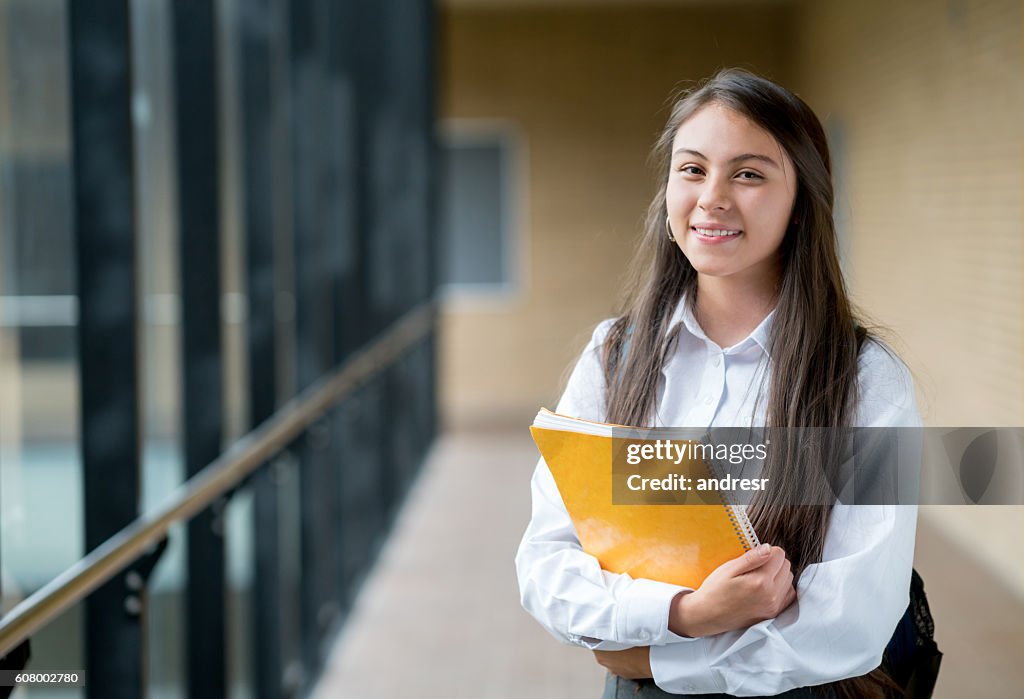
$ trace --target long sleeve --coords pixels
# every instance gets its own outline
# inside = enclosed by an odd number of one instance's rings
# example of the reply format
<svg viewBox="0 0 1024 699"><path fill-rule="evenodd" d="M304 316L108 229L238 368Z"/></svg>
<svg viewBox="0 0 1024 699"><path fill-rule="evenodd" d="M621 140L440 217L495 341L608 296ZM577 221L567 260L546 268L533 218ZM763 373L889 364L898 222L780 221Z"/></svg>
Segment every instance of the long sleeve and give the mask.
<svg viewBox="0 0 1024 699"><path fill-rule="evenodd" d="M515 561L523 607L559 641L593 649L618 650L641 645L654 645L686 640L671 633L667 627L670 603L677 593L687 588L603 571L597 559L583 551L553 478L544 460L540 458L531 482L532 516L517 553ZM575 368L557 408L558 413L587 419L600 420L604 417L604 380L599 358L601 345L612 321L606 321L598 326Z"/></svg>
<svg viewBox="0 0 1024 699"><path fill-rule="evenodd" d="M656 684L666 692L691 694L723 692L739 696L773 695L801 686L815 685L864 674L879 666L885 647L907 606L916 526L916 505L837 505L833 508L821 562L807 567L797 586L797 601L777 617L746 628L699 639L697 643L667 645L651 649L651 665ZM863 427L920 426L910 373L899 361L872 343L862 355L859 374L861 388L855 424Z"/></svg>

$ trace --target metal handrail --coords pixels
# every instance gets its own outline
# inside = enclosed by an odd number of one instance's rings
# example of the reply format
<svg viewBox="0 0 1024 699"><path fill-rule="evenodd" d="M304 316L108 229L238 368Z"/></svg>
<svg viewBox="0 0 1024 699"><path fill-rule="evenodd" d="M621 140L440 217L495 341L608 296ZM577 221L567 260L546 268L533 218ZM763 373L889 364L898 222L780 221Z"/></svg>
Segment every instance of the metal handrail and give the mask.
<svg viewBox="0 0 1024 699"><path fill-rule="evenodd" d="M432 301L421 305L398 320L367 347L356 353L331 374L324 377L287 403L265 422L238 440L223 454L175 490L160 506L136 519L17 605L0 620L0 657L6 655L24 640L128 566L164 537L172 525L190 519L267 462L335 404L396 359L413 344L426 336L435 324L436 304Z"/></svg>

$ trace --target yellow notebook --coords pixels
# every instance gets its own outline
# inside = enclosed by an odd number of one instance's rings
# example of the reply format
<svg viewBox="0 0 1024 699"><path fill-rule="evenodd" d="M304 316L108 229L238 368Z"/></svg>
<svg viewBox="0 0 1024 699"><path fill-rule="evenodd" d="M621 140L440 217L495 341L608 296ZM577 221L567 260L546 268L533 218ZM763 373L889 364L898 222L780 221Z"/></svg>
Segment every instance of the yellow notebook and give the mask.
<svg viewBox="0 0 1024 699"><path fill-rule="evenodd" d="M613 448L623 449L622 432L617 432L613 446L613 430L621 427L568 417L541 409L531 427L531 433L554 478L584 550L597 558L605 570L695 588L718 566L759 544L757 536L743 508L732 504L724 494L711 496L716 504L613 505ZM695 477L711 476L708 465L699 460L689 460L673 467ZM708 502L709 495L703 492L701 502Z"/></svg>

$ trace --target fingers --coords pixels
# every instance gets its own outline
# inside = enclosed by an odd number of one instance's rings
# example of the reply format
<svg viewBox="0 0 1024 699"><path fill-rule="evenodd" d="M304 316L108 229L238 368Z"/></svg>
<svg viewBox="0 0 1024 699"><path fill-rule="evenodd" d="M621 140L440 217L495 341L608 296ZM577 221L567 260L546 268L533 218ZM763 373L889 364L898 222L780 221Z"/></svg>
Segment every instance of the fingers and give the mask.
<svg viewBox="0 0 1024 699"><path fill-rule="evenodd" d="M762 572L770 578L774 579L784 564L788 564L784 550L779 547L766 544L762 544L747 551L741 556L725 564L731 567L730 573L735 576L763 568Z"/></svg>
<svg viewBox="0 0 1024 699"><path fill-rule="evenodd" d="M790 561L787 559L773 580L773 586L778 590L782 590L781 598L775 611L776 616L790 606L797 599L797 593L794 584L794 577L791 568Z"/></svg>
<svg viewBox="0 0 1024 699"><path fill-rule="evenodd" d="M783 601L779 609L778 613L780 613L786 609L796 601L797 597L796 589L790 584L787 590L786 596Z"/></svg>
<svg viewBox="0 0 1024 699"><path fill-rule="evenodd" d="M649 658L649 647L641 646L619 651L607 651L593 650L594 656L599 664L613 674L623 678L632 679L648 678L652 677Z"/></svg>
<svg viewBox="0 0 1024 699"><path fill-rule="evenodd" d="M793 581L791 561L782 554L780 560L774 570L773 579L774 583L781 586L783 585L792 586L792 579ZM766 565L766 570L769 568Z"/></svg>
<svg viewBox="0 0 1024 699"><path fill-rule="evenodd" d="M768 563L771 559L771 546L766 543L747 551L741 556L727 563L732 569L730 572L734 575L739 575L759 568Z"/></svg>
<svg viewBox="0 0 1024 699"><path fill-rule="evenodd" d="M782 548L773 545L770 550L768 562L764 566L762 572L771 579L776 578L781 570L789 563Z"/></svg>

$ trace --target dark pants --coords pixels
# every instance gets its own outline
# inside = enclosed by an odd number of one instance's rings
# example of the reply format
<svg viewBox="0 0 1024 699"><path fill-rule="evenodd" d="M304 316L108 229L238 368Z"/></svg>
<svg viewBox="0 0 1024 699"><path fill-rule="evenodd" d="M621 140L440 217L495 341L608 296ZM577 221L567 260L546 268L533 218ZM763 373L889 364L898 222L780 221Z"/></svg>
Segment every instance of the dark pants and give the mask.
<svg viewBox="0 0 1024 699"><path fill-rule="evenodd" d="M663 691L654 684L653 680L628 680L609 674L607 678L602 699L660 699L677 696ZM791 690L775 696L781 699L825 699L836 696L830 689L817 689L808 687ZM723 699L732 695L724 694L701 694L696 696L706 699Z"/></svg>

